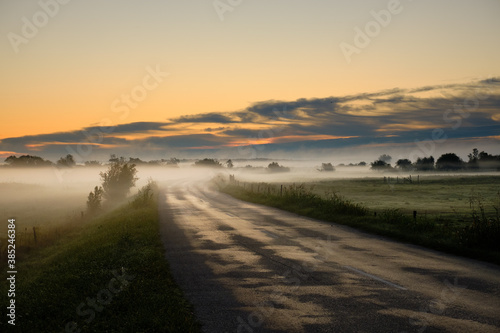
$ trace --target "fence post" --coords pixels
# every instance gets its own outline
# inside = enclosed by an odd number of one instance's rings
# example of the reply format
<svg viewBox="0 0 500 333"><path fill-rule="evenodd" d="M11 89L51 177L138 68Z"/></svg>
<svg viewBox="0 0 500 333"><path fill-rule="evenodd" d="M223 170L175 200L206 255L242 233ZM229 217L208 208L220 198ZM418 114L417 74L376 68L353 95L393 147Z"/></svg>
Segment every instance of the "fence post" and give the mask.
<svg viewBox="0 0 500 333"><path fill-rule="evenodd" d="M280 196L282 196L283 192L283 185L281 185Z"/></svg>
<svg viewBox="0 0 500 333"><path fill-rule="evenodd" d="M35 244L37 243L36 229L33 225L33 232Z"/></svg>
<svg viewBox="0 0 500 333"><path fill-rule="evenodd" d="M416 221L417 213L416 209L415 211L414 209L413 214L414 221Z"/></svg>

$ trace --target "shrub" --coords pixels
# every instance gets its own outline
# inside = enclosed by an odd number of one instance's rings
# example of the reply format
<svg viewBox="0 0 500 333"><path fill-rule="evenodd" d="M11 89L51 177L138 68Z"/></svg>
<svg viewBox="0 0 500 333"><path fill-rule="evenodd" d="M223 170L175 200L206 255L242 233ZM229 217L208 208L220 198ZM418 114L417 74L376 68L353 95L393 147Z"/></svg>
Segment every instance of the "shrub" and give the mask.
<svg viewBox="0 0 500 333"><path fill-rule="evenodd" d="M101 210L101 203L102 199L103 191L102 187L95 186L94 191L89 193L87 203L87 210L89 214L94 214Z"/></svg>
<svg viewBox="0 0 500 333"><path fill-rule="evenodd" d="M216 160L214 159L204 158L206 159L196 161L194 164L194 166L203 167L210 167L221 168L222 166L222 164Z"/></svg>
<svg viewBox="0 0 500 333"><path fill-rule="evenodd" d="M120 201L126 198L126 197L138 178L135 177L137 170L134 164L127 163L122 160L116 160L111 164L106 172L101 172L100 174L102 181L102 187L104 191L104 195L109 201L116 202Z"/></svg>
<svg viewBox="0 0 500 333"><path fill-rule="evenodd" d="M141 188L135 196L131 204L134 208L138 208L143 207L147 205L152 202L153 202L153 198L158 189L157 183L150 179L146 185Z"/></svg>

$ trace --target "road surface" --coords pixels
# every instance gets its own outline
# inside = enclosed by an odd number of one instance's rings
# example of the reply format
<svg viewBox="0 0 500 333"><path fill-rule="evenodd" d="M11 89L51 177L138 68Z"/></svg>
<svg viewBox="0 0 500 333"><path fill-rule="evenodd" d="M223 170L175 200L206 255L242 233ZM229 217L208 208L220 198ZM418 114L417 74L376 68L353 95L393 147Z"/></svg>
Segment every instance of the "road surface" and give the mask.
<svg viewBox="0 0 500 333"><path fill-rule="evenodd" d="M348 227L318 221L275 209L243 202L212 190L202 183L180 181L164 188L160 200L160 226L168 260L175 278L193 305L205 332L467 332L500 332L500 267L441 253L367 234Z"/></svg>

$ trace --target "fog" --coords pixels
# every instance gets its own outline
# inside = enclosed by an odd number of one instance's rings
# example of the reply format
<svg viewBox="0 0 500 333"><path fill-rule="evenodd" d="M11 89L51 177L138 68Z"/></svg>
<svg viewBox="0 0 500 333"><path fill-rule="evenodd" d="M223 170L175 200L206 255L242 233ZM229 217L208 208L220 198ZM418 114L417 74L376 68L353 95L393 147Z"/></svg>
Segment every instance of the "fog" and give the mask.
<svg viewBox="0 0 500 333"><path fill-rule="evenodd" d="M100 185L101 181L99 173L106 170L107 166L97 167L86 167L78 166L73 168L59 169L55 167L39 168L22 168L18 169L5 167L0 169L0 237L5 237L7 218L16 218L19 227L26 228L33 226L57 226L70 221L76 221L86 209L87 196L94 187ZM320 162L308 161L276 160L279 164L290 168L290 172L270 172L267 168L270 160L239 161L235 159L233 168L206 168L194 167L192 162L180 163L178 167L153 166L137 166L139 180L131 191L132 195L152 178L163 186L172 186L181 184L198 185L211 179L220 173L226 177L231 174L241 181L287 183L329 180L345 178L382 177L387 175L394 176L406 176L411 173L384 173L373 171L367 166L336 166L333 172L317 171L322 166ZM436 174L445 175L441 173L435 173L411 172L412 176L418 174L428 176ZM466 174L471 175L470 171L460 173L447 173L446 175L453 176ZM484 172L483 174L494 174L498 176L498 172Z"/></svg>

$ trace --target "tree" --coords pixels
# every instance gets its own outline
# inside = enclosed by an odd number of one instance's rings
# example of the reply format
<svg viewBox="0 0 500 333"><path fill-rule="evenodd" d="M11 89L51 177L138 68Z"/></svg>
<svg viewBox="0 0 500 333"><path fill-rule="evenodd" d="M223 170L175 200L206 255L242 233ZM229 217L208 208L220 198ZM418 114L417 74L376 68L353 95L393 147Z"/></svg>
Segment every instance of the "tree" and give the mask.
<svg viewBox="0 0 500 333"><path fill-rule="evenodd" d="M93 161L85 161L84 164L86 166L101 166L102 164L102 163L96 160L91 160Z"/></svg>
<svg viewBox="0 0 500 333"><path fill-rule="evenodd" d="M120 157L118 158L115 154L111 154L110 157L109 162L114 163L116 162L125 163L125 159L124 157Z"/></svg>
<svg viewBox="0 0 500 333"><path fill-rule="evenodd" d="M333 163L322 163L322 165L320 169L318 170L321 171L335 171L335 169L333 165L331 164Z"/></svg>
<svg viewBox="0 0 500 333"><path fill-rule="evenodd" d="M194 165L200 167L213 167L218 168L222 167L222 164L216 160L214 159L204 158L206 159L196 161Z"/></svg>
<svg viewBox="0 0 500 333"><path fill-rule="evenodd" d="M362 161L358 163L358 166L365 166L368 164L366 162Z"/></svg>
<svg viewBox="0 0 500 333"><path fill-rule="evenodd" d="M479 152L477 148L474 148L472 152L473 153L468 154L469 161L467 163L467 167L470 169L475 169L479 168L478 162L479 160Z"/></svg>
<svg viewBox="0 0 500 333"><path fill-rule="evenodd" d="M102 187L95 186L94 191L89 193L87 203L87 210L89 214L94 214L98 212L101 208L101 204L103 192L104 192Z"/></svg>
<svg viewBox="0 0 500 333"><path fill-rule="evenodd" d="M57 162L57 166L64 167L72 167L76 165L76 164L72 155L70 154L69 154L65 156L67 157L61 157Z"/></svg>
<svg viewBox="0 0 500 333"><path fill-rule="evenodd" d="M389 163L391 162L392 158L390 155L384 154L382 155L377 159L384 162L388 164Z"/></svg>
<svg viewBox="0 0 500 333"><path fill-rule="evenodd" d="M129 159L128 163L134 164L137 165L146 164L148 163L144 161L139 158L137 158L129 157Z"/></svg>
<svg viewBox="0 0 500 333"><path fill-rule="evenodd" d="M371 169L376 170L382 170L391 169L391 165L388 163L382 160L379 159L375 161L369 164L371 164Z"/></svg>
<svg viewBox="0 0 500 333"><path fill-rule="evenodd" d="M480 168L483 168L500 170L500 155L492 155L483 151L478 154L478 164Z"/></svg>
<svg viewBox="0 0 500 333"><path fill-rule="evenodd" d="M11 155L5 159L5 162L11 166L16 167L32 167L49 166L53 165L53 163L40 157L36 156L28 155L23 155L19 157L14 156L16 155Z"/></svg>
<svg viewBox="0 0 500 333"><path fill-rule="evenodd" d="M470 163L474 163L478 161L479 157L479 153L477 148L474 148L472 153L468 154L469 161L467 162Z"/></svg>
<svg viewBox="0 0 500 333"><path fill-rule="evenodd" d="M269 164L267 168L269 172L287 172L291 170L287 167L282 166L280 165L276 162L273 162Z"/></svg>
<svg viewBox="0 0 500 333"><path fill-rule="evenodd" d="M179 162L180 162L180 160L174 157L172 158L171 158L166 162L167 166L178 166Z"/></svg>
<svg viewBox="0 0 500 333"><path fill-rule="evenodd" d="M411 169L412 163L409 159L400 159L396 162L396 166L402 170L407 170Z"/></svg>
<svg viewBox="0 0 500 333"><path fill-rule="evenodd" d="M436 168L440 170L457 170L463 168L464 164L463 160L454 153L448 153L441 155L436 162Z"/></svg>
<svg viewBox="0 0 500 333"><path fill-rule="evenodd" d="M119 160L112 163L106 172L101 172L100 174L102 182L103 193L107 200L115 202L125 199L129 192L131 187L135 186L135 183L138 178L135 177L137 170L134 164L130 164Z"/></svg>
<svg viewBox="0 0 500 333"><path fill-rule="evenodd" d="M421 158L419 157L415 163L415 166L416 170L423 171L427 171L434 170L434 157L432 156L428 157Z"/></svg>
<svg viewBox="0 0 500 333"><path fill-rule="evenodd" d="M227 168L233 168L234 166L234 165L231 159L230 159L228 160L227 160L225 164L226 164Z"/></svg>

